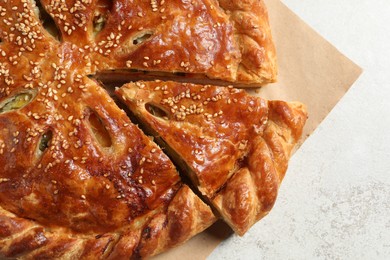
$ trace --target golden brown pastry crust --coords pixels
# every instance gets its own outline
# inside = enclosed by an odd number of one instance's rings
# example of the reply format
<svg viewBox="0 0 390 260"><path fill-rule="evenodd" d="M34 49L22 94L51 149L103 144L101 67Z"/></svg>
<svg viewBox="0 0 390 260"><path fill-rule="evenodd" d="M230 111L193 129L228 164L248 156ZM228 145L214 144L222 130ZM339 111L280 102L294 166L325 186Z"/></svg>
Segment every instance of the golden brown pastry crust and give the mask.
<svg viewBox="0 0 390 260"><path fill-rule="evenodd" d="M135 219L131 223L116 230L98 233L94 232L78 233L62 227L42 225L34 221L19 217L0 207L0 255L7 258L36 259L105 259L142 258L157 254L182 243L209 226L215 220L210 215L210 209L186 186L181 186L167 207L163 205L143 216Z"/></svg>
<svg viewBox="0 0 390 260"><path fill-rule="evenodd" d="M247 84L262 84L275 82L277 78L277 63L275 47L273 41L269 22L267 9L263 0L240 0L236 1L226 0L218 0L220 5L228 14L235 27L235 36L239 43L241 55L241 59L237 72L237 82Z"/></svg>
<svg viewBox="0 0 390 260"><path fill-rule="evenodd" d="M82 1L71 0L58 2L49 0L42 0L43 5L53 18L61 33L62 41L74 44L85 60L86 70L91 74L102 70L125 69L174 73L179 72L228 81L245 84L262 84L275 81L277 72L276 67L276 57L268 20L268 15L263 0L218 1L214 0L202 0L184 1L178 0L164 1L104 1L100 0Z"/></svg>
<svg viewBox="0 0 390 260"><path fill-rule="evenodd" d="M262 1L241 1L233 3L212 0L174 1L78 0L41 0L42 10L37 7L34 0L7 0L0 3L0 257L37 258L97 258L148 257L184 242L213 223L215 218L210 208L182 183L173 164L157 145L141 132L100 85L88 76L104 70L123 69L189 73L206 77L246 84L272 82L275 78L275 56L269 29L268 18ZM53 18L45 24L39 19L44 15L43 8ZM226 149L235 150L234 146L227 142ZM211 190L220 185L216 179ZM58 36L54 32L54 22L58 30Z"/></svg>
<svg viewBox="0 0 390 260"><path fill-rule="evenodd" d="M268 213L275 201L279 185L287 169L287 165L291 152L301 135L307 117L304 106L299 103L288 103L280 101L269 101L248 95L245 91L231 88L198 85L182 83L156 81L130 83L117 90L118 94L130 109L152 132L156 137L160 138L169 146L173 153L173 157L177 157L183 160L193 182L197 184L199 190L218 210L223 217L238 234L243 235L255 222Z"/></svg>

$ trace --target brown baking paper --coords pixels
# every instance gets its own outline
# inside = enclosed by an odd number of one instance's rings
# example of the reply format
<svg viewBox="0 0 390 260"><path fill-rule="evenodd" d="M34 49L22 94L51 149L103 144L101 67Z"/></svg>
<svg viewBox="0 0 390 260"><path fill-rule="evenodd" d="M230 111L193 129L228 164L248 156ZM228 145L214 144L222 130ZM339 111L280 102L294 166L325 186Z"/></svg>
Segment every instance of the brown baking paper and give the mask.
<svg viewBox="0 0 390 260"><path fill-rule="evenodd" d="M282 3L278 0L265 0L267 5L274 39L276 45L279 68L278 82L264 87L259 90L250 90L251 93L270 99L275 99L289 101L299 101L306 104L309 115L305 128L301 143L313 132L360 75L362 70L306 24ZM198 235L183 245L153 258L154 259L184 259L188 260L197 259L205 259L221 241L233 233L225 224L219 221L203 233Z"/></svg>

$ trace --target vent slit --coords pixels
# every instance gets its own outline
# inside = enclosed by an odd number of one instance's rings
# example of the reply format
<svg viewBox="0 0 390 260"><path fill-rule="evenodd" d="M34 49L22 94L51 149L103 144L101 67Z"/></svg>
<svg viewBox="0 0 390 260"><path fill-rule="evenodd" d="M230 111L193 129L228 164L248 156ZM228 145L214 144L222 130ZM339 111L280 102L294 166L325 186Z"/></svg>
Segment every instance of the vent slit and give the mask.
<svg viewBox="0 0 390 260"><path fill-rule="evenodd" d="M91 130L96 140L103 148L107 148L112 146L112 141L109 133L104 125L103 121L102 120L97 114L97 113L91 110L89 111L88 122Z"/></svg>
<svg viewBox="0 0 390 260"><path fill-rule="evenodd" d="M152 33L148 32L144 32L143 34L139 35L133 39L133 44L136 45L140 44L148 40L152 35Z"/></svg>
<svg viewBox="0 0 390 260"><path fill-rule="evenodd" d="M30 92L21 92L23 93L19 93L12 97L0 103L0 114L23 108L31 102L35 96L35 94Z"/></svg>
<svg viewBox="0 0 390 260"><path fill-rule="evenodd" d="M156 117L163 118L163 119L167 120L169 119L169 115L167 111L166 111L162 108L154 104L150 103L146 103L145 105L145 109L152 115Z"/></svg>
<svg viewBox="0 0 390 260"><path fill-rule="evenodd" d="M109 15L113 5L113 1L105 0L98 0L96 4L95 10L93 18L93 31L95 36L104 29L105 26Z"/></svg>
<svg viewBox="0 0 390 260"><path fill-rule="evenodd" d="M38 0L36 0L36 4L37 8L36 12L38 15L43 27L52 37L58 41L61 41L61 33L52 17L51 16L46 10L43 6L41 2Z"/></svg>
<svg viewBox="0 0 390 260"><path fill-rule="evenodd" d="M48 131L42 135L41 140L40 140L38 148L39 148L40 154L43 154L46 150L49 146L50 147L53 134L51 130Z"/></svg>

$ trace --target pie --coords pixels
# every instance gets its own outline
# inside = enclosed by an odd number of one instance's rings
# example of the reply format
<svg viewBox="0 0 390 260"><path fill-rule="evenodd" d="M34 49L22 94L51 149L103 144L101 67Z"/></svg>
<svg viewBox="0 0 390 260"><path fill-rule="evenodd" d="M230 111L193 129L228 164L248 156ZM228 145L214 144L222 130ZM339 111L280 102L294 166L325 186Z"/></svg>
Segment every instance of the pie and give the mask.
<svg viewBox="0 0 390 260"><path fill-rule="evenodd" d="M208 82L216 85L255 86L276 81L277 74L275 52L264 3L260 0L241 0L232 2L224 0L154 0L148 1L108 0L2 0L0 7L0 258L118 259L150 257L185 242L214 223L220 216L240 235L271 209L279 184L286 170L290 153L300 136L306 117L303 105L255 98L236 88L199 85ZM130 81L132 77L135 81L114 92L100 82ZM177 101L186 108L171 106L176 94L184 90L185 99ZM130 113L137 115L144 125L142 130L136 124ZM162 149L144 132L154 134ZM139 81L153 78L169 79L174 81ZM198 86L177 81L197 82ZM166 155L167 150L177 165ZM183 167L180 176L176 167Z"/></svg>

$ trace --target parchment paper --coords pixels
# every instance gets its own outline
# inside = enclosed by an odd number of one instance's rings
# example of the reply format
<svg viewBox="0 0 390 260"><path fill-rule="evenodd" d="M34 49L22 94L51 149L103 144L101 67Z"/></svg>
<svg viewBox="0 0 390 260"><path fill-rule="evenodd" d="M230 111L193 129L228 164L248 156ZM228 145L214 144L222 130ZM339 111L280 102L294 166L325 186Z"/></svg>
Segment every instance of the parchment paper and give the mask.
<svg viewBox="0 0 390 260"><path fill-rule="evenodd" d="M265 0L267 5L274 39L276 45L279 68L278 82L250 92L268 99L274 99L290 101L300 101L306 105L309 113L309 118L306 124L301 143L312 133L361 74L362 70L306 24L282 3L278 0ZM154 259L176 259L180 260L205 259L214 249L218 244L233 233L227 225L219 221L207 230L193 238L185 244L153 258Z"/></svg>

